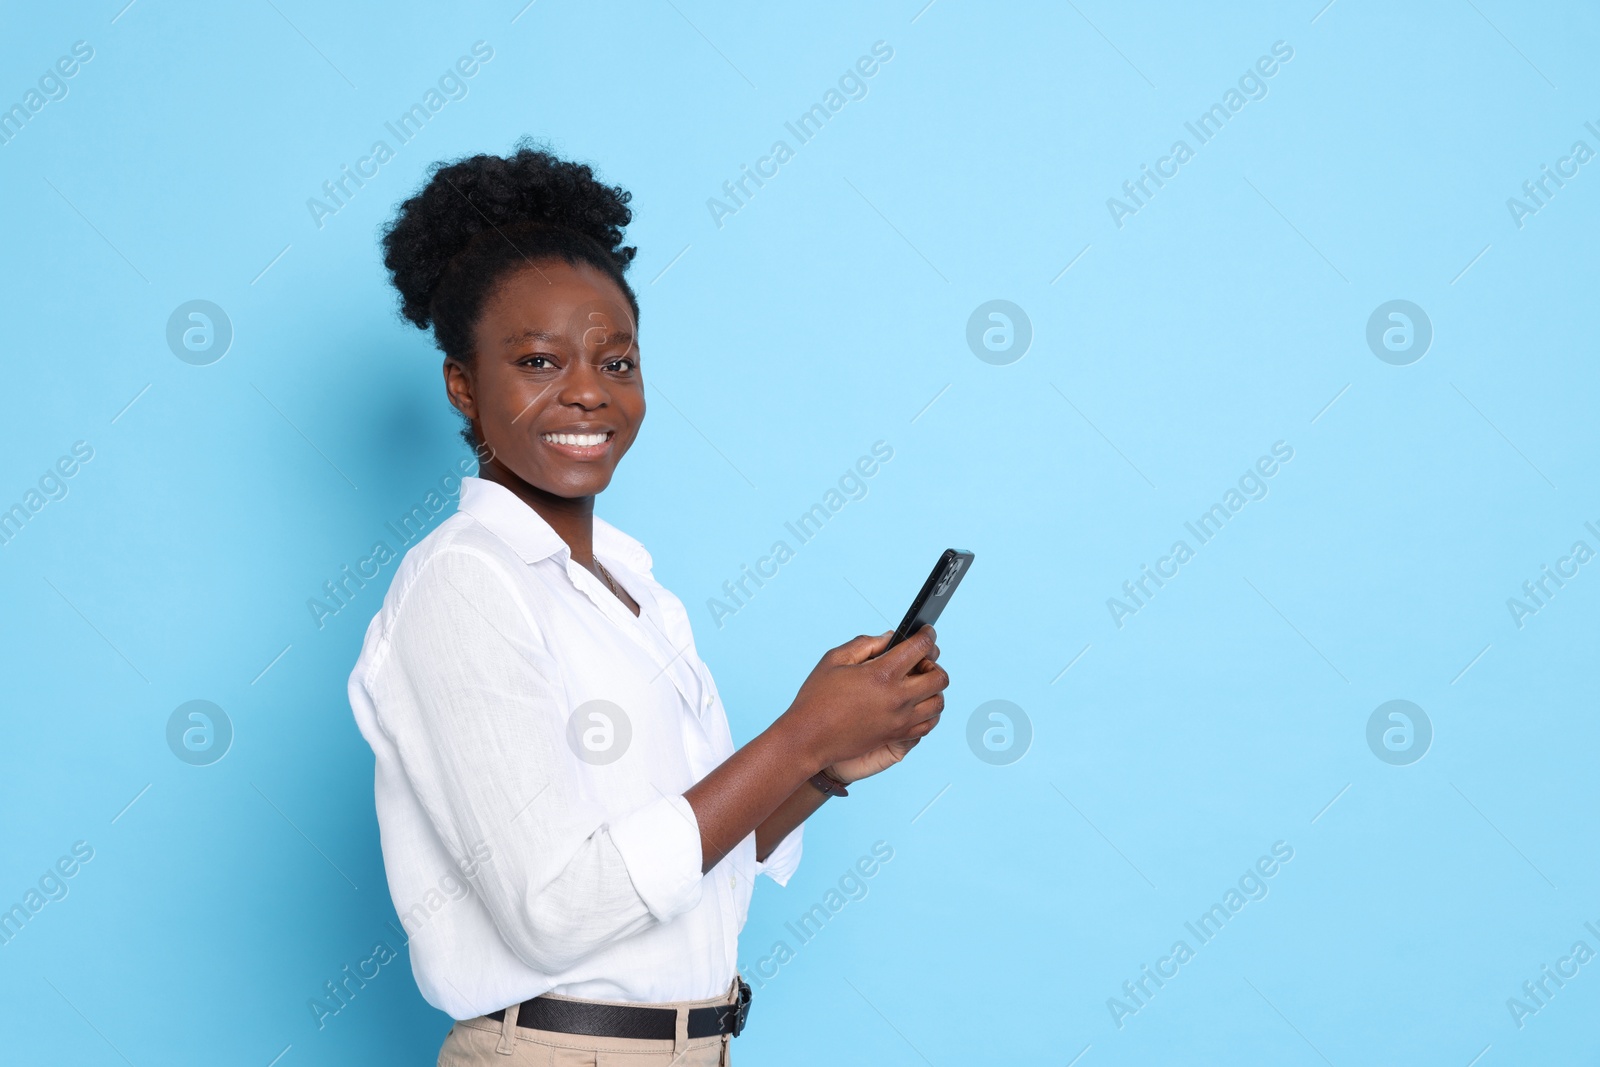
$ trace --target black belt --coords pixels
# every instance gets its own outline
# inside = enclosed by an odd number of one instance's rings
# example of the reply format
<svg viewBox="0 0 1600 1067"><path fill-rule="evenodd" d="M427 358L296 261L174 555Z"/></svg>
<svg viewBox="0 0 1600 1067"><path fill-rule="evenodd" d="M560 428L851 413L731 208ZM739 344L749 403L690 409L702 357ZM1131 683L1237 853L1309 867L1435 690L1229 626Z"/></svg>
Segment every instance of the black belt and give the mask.
<svg viewBox="0 0 1600 1067"><path fill-rule="evenodd" d="M629 1005L597 1004L555 999L540 996L521 1003L517 1019L518 1027L590 1036L664 1040L675 1040L677 1009ZM737 1003L695 1008L688 1010L687 1037L693 1039L724 1034L738 1036L744 1027L752 996L749 985L740 977L738 981L739 993ZM502 1023L506 1012L502 1009L487 1014L488 1018Z"/></svg>

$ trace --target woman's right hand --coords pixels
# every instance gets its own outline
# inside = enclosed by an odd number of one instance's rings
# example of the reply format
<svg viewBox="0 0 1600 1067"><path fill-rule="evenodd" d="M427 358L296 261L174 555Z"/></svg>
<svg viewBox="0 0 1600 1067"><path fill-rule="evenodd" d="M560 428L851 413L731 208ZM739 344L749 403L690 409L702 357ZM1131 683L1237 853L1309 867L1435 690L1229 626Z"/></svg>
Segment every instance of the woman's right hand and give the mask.
<svg viewBox="0 0 1600 1067"><path fill-rule="evenodd" d="M793 703L778 721L796 732L812 764L810 774L839 761L853 758L895 741L920 737L932 729L944 707L943 692L950 682L947 672L936 663L939 653L934 628L927 626L885 654L893 633L858 637L827 652L802 685Z"/></svg>

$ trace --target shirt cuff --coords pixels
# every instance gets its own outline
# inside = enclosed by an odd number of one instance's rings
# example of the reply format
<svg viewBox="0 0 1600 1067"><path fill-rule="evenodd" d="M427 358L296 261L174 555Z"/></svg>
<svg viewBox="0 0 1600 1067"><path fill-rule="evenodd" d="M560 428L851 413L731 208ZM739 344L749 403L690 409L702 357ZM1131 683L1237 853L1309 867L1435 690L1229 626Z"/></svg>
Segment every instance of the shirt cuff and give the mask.
<svg viewBox="0 0 1600 1067"><path fill-rule="evenodd" d="M664 922L692 909L700 902L703 876L700 832L693 808L682 795L661 798L610 825L610 835L625 864L636 891L652 915Z"/></svg>
<svg viewBox="0 0 1600 1067"><path fill-rule="evenodd" d="M774 848L765 861L758 860L756 864L756 875L766 874L782 886L786 886L799 864L802 851L802 834L805 823L801 823Z"/></svg>

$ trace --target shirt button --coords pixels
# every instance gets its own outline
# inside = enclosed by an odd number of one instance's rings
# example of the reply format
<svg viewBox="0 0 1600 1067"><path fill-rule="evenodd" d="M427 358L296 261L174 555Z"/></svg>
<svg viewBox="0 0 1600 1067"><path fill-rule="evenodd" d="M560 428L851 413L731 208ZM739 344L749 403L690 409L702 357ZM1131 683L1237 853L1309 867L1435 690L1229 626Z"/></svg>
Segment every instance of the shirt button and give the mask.
<svg viewBox="0 0 1600 1067"><path fill-rule="evenodd" d="M736 887L736 877L730 874L729 880L730 888Z"/></svg>

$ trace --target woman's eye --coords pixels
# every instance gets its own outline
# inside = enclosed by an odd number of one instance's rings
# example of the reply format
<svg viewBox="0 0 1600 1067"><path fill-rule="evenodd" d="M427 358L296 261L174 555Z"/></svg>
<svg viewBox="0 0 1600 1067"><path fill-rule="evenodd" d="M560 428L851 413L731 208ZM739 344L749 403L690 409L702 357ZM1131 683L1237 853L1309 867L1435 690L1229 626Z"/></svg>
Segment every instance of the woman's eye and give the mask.
<svg viewBox="0 0 1600 1067"><path fill-rule="evenodd" d="M547 367L552 365L549 357L541 355L527 357L520 361L520 365L534 367L538 368L542 366Z"/></svg>
<svg viewBox="0 0 1600 1067"><path fill-rule="evenodd" d="M623 373L630 372L636 368L635 362L630 357L617 360L613 360L606 364L607 369Z"/></svg>

